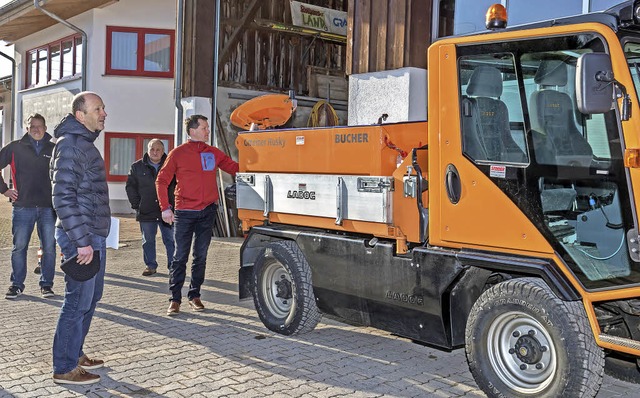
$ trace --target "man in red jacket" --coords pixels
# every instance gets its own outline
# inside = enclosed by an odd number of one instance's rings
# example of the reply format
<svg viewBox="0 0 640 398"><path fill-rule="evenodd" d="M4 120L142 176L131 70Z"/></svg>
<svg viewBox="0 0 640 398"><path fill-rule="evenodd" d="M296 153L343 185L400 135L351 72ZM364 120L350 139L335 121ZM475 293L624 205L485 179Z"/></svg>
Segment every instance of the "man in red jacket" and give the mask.
<svg viewBox="0 0 640 398"><path fill-rule="evenodd" d="M175 254L171 263L169 280L171 293L170 304L166 314L171 316L179 313L189 251L194 239L191 278L188 294L189 305L195 311L201 311L205 309L200 298L200 288L204 280L207 254L212 235L212 230L216 212L216 203L219 197L216 177L218 168L234 176L239 168L237 163L217 148L207 144L210 133L208 120L205 116L196 114L186 119L185 124L189 138L187 142L173 149L168 155L156 179L156 188L164 222L174 224ZM175 209L171 208L168 196L168 187L174 177L176 178L175 199Z"/></svg>

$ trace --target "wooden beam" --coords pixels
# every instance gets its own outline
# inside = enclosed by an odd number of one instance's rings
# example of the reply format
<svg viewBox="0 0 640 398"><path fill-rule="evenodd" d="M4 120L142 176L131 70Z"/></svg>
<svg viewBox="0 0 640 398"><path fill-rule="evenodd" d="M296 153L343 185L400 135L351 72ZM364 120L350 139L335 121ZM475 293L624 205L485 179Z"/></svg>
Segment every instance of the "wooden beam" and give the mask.
<svg viewBox="0 0 640 398"><path fill-rule="evenodd" d="M245 30L244 28L249 24L261 6L262 2L258 0L254 0L249 6L247 11L242 19L240 24L233 32L221 52L219 57L218 64L219 65L225 64L233 49L239 41Z"/></svg>
<svg viewBox="0 0 640 398"><path fill-rule="evenodd" d="M372 12L370 26L370 39L372 43L369 46L371 50L369 54L369 66L377 71L386 69L386 62L387 54L386 49L388 21L388 5L387 0L371 0L371 8Z"/></svg>
<svg viewBox="0 0 640 398"><path fill-rule="evenodd" d="M405 66L405 56L404 52L405 46L405 37L406 33L405 28L406 27L405 20L407 5L406 1L402 0L393 0L389 5L388 34L387 46L386 69L396 69Z"/></svg>
<svg viewBox="0 0 640 398"><path fill-rule="evenodd" d="M358 40L357 48L359 52L356 67L355 73L366 73L371 71L369 61L371 26L371 4L370 0L357 0L356 14L357 26L357 30L358 34L355 35Z"/></svg>
<svg viewBox="0 0 640 398"><path fill-rule="evenodd" d="M428 0L410 0L409 5L406 24L406 36L405 57L404 66L412 66L427 69L427 52L428 46L431 41L432 11L432 1Z"/></svg>
<svg viewBox="0 0 640 398"><path fill-rule="evenodd" d="M347 11L347 47L345 57L345 71L348 76L353 73L355 60L358 57L354 57L355 48L354 26L355 0L348 0Z"/></svg>

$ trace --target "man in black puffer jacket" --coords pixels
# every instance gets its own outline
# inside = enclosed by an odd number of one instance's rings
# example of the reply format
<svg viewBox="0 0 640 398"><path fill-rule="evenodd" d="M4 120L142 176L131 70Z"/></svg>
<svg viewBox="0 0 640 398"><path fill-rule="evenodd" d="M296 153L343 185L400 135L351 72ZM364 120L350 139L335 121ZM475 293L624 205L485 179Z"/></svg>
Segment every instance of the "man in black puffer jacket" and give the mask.
<svg viewBox="0 0 640 398"><path fill-rule="evenodd" d="M150 276L156 273L158 265L156 258L156 235L159 227L167 253L168 269L173 257L175 248L172 225L163 222L155 185L156 177L166 158L163 141L159 139L151 139L148 144L148 149L142 159L138 160L131 165L125 188L132 209L136 210L136 219L140 224L142 238L143 258L146 268L142 273L143 276ZM175 178L168 188L169 201L173 209L175 205L174 192L176 184Z"/></svg>
<svg viewBox="0 0 640 398"><path fill-rule="evenodd" d="M50 165L53 204L58 216L55 235L65 259L77 255L78 264L89 264L95 255L100 255L100 268L98 273L88 281L79 282L65 274L65 294L54 337L53 348L53 381L62 384L87 384L100 381L100 377L85 371L103 366L103 361L89 358L83 351L83 346L97 303L103 294L106 259L106 240L110 227L109 195L104 161L94 142L104 128L104 122L107 116L103 101L97 94L90 92L81 92L74 97L72 104L72 113L64 117L53 132L57 140Z"/></svg>

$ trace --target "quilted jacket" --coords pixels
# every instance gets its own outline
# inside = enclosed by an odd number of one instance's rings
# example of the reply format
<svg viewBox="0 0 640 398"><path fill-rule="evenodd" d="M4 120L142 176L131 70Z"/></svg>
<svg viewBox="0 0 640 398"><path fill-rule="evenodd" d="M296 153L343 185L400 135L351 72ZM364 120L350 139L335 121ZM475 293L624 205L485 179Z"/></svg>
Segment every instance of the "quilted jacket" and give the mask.
<svg viewBox="0 0 640 398"><path fill-rule="evenodd" d="M109 232L111 218L110 217L109 196L104 159L93 143L99 135L100 131L90 131L69 113L55 128L54 135L57 139L51 162L50 172L51 176L53 205L58 215L57 226L62 227L77 247L90 246L92 233L106 238Z"/></svg>

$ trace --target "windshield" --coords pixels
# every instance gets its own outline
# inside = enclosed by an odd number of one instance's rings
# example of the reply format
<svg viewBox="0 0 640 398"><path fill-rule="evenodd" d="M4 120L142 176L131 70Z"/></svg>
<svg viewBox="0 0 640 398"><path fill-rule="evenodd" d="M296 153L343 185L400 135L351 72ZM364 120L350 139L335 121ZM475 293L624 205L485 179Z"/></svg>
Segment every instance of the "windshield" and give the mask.
<svg viewBox="0 0 640 398"><path fill-rule="evenodd" d="M634 85L637 93L639 91L640 83L640 43L632 42L627 42L624 46L624 51L627 62L629 66Z"/></svg>

